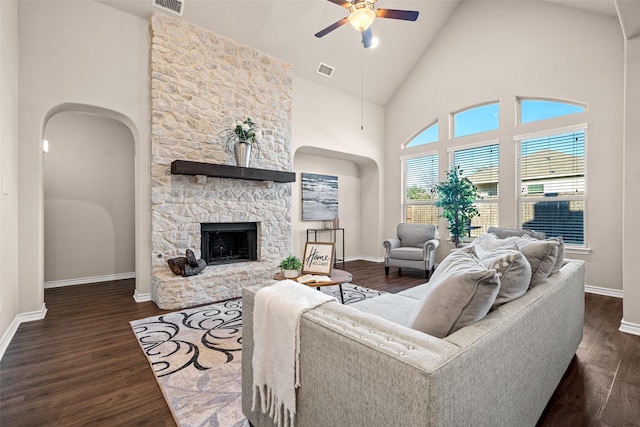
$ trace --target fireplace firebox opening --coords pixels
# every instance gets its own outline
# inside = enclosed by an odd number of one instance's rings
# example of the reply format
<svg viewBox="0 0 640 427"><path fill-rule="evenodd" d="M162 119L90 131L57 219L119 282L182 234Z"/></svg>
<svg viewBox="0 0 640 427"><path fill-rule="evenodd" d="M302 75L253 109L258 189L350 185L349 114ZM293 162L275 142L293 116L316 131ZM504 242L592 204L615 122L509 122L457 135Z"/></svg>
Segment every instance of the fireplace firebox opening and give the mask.
<svg viewBox="0 0 640 427"><path fill-rule="evenodd" d="M257 261L257 223L253 222L244 222L242 223L201 223L201 251L202 257L207 263L207 265L216 265L252 261Z"/></svg>

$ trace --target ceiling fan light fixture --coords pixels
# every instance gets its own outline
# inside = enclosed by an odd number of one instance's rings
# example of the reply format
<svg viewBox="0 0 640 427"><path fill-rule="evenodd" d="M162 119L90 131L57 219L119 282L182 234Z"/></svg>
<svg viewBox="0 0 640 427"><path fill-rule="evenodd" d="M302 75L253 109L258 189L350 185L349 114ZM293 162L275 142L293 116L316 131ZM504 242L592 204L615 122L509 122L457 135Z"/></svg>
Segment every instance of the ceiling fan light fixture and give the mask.
<svg viewBox="0 0 640 427"><path fill-rule="evenodd" d="M361 32L366 30L371 25L374 20L376 16L372 6L363 2L356 5L352 6L352 10L348 18L352 26L357 30ZM361 5L361 7L356 7Z"/></svg>

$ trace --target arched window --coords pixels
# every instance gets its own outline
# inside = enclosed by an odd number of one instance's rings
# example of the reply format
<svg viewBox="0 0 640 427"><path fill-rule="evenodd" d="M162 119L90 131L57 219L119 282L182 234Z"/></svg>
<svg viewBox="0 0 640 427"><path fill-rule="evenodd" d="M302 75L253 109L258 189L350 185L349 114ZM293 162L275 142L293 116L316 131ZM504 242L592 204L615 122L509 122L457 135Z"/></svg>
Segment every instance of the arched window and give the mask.
<svg viewBox="0 0 640 427"><path fill-rule="evenodd" d="M542 99L518 99L519 109L520 124L523 124L547 119L574 114L586 111L586 107L581 104L561 101Z"/></svg>
<svg viewBox="0 0 640 427"><path fill-rule="evenodd" d="M452 114L453 119L452 122L452 134L454 138L465 136L497 129L499 128L499 106L498 101L486 104L469 108Z"/></svg>
<svg viewBox="0 0 640 427"><path fill-rule="evenodd" d="M410 141L406 144L405 148L413 147L429 143L437 142L439 139L439 129L438 122L437 120L430 125Z"/></svg>

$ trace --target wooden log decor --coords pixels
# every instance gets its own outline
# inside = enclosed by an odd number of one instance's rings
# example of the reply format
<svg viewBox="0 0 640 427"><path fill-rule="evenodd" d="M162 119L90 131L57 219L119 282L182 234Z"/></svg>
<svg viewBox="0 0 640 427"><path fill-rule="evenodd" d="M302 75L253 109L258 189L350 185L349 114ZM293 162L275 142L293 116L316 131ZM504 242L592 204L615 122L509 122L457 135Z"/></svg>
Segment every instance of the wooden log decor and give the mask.
<svg viewBox="0 0 640 427"><path fill-rule="evenodd" d="M200 274L207 266L205 259L196 259L196 258L192 250L188 249L186 251L185 257L172 258L167 260L170 270L176 275L180 275L184 277L192 276Z"/></svg>

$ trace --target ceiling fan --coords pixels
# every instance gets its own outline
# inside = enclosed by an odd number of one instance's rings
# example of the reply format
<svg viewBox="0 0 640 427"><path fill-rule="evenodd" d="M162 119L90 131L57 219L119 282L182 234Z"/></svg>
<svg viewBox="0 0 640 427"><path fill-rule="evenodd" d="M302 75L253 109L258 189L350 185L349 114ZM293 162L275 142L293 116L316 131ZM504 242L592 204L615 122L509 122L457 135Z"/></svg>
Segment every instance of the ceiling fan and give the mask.
<svg viewBox="0 0 640 427"><path fill-rule="evenodd" d="M411 21L415 21L418 17L419 12L415 11L388 9L375 9L375 4L377 0L353 0L349 1L343 0L327 0L333 3L350 10L350 15L338 21L315 34L316 37L320 38L348 22L355 28L362 33L362 41L365 48L369 48L372 44L372 32L370 26L376 17L383 18L387 18Z"/></svg>

